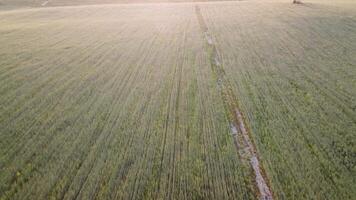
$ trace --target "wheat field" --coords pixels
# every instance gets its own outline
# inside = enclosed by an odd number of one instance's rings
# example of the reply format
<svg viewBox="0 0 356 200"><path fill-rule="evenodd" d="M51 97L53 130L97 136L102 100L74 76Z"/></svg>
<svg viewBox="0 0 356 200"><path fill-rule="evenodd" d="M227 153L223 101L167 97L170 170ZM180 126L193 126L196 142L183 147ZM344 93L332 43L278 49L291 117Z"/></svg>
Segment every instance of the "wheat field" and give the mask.
<svg viewBox="0 0 356 200"><path fill-rule="evenodd" d="M51 1L42 7L40 1L17 1L10 6L3 0L0 4L0 199L262 199L354 199L356 195L356 60L356 2L344 0L339 2L315 0L296 5L282 0L211 1L207 2L119 2L69 1L65 0ZM269 192L264 193L258 178L262 179Z"/></svg>

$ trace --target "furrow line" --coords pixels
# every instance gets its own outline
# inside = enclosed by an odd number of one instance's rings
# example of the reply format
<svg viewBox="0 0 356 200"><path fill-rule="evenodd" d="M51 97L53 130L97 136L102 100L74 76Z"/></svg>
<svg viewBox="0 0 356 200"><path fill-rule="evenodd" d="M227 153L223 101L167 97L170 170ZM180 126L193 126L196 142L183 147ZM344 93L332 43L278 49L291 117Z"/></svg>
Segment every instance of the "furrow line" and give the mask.
<svg viewBox="0 0 356 200"><path fill-rule="evenodd" d="M212 70L217 81L218 86L228 119L230 123L232 134L235 146L243 163L247 164L252 169L254 176L255 180L254 180L256 189L258 190L258 195L259 199L264 200L273 200L273 194L270 188L268 180L264 170L262 166L259 161L259 157L252 139L249 133L245 124L243 115L240 110L238 104L237 98L233 92L231 84L228 79L222 65L220 57L213 39L211 35L201 12L200 7L196 4L195 10L199 25L203 33L206 42L208 47L208 53Z"/></svg>

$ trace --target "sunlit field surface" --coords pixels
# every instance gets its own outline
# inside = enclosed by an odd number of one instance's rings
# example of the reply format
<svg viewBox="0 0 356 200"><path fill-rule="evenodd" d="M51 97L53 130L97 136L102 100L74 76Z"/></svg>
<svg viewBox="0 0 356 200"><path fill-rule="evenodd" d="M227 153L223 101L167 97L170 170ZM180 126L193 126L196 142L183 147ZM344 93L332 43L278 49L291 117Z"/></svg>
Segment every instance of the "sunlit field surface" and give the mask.
<svg viewBox="0 0 356 200"><path fill-rule="evenodd" d="M243 1L113 4L88 5L96 2L87 0L70 1L66 0L50 1L44 5L39 1L15 1L10 7L7 0L0 0L0 200L25 199L259 199L260 195L253 170L234 141L230 110L238 105L258 157L263 175L275 199L355 199L356 192L356 2L343 0L339 2L316 0L294 5L289 1Z"/></svg>

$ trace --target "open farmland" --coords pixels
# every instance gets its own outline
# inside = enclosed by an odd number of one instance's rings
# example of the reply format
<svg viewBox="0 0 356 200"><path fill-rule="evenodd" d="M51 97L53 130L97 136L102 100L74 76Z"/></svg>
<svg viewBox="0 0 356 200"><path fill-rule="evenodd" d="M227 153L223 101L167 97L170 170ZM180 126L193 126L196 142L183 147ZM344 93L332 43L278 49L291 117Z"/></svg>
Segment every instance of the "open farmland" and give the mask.
<svg viewBox="0 0 356 200"><path fill-rule="evenodd" d="M54 1L41 8L22 8L0 11L0 200L25 199L257 199L263 197L278 199L355 199L356 192L356 2L343 0L339 2L315 0L299 5L293 5L289 1L277 0L269 1L248 0L242 1L94 5L52 7ZM66 0L58 0L58 5L67 5ZM269 191L260 192L264 185ZM72 5L80 4L73 0Z"/></svg>

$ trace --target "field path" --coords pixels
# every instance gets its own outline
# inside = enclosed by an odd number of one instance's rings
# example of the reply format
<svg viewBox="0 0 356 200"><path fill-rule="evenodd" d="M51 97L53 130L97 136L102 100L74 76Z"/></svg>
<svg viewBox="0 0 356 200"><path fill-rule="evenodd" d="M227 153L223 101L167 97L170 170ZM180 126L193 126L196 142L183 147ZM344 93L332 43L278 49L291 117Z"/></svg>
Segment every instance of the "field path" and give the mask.
<svg viewBox="0 0 356 200"><path fill-rule="evenodd" d="M250 137L244 121L243 116L238 107L237 98L233 92L231 85L225 74L219 54L200 10L200 7L196 4L195 9L199 24L205 38L207 44L210 57L210 62L212 70L216 79L228 118L231 124L231 128L232 134L234 140L235 146L243 162L249 162L250 166L253 170L255 178L255 183L258 190L258 195L259 199L268 200L272 200L273 196L267 180L268 180L262 166L261 167L256 149L252 140Z"/></svg>

